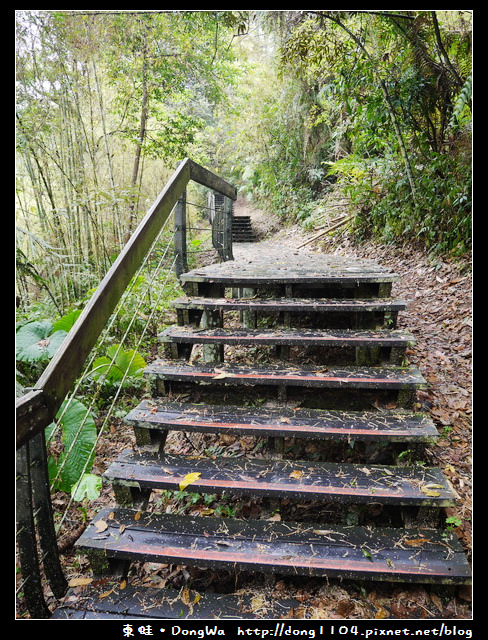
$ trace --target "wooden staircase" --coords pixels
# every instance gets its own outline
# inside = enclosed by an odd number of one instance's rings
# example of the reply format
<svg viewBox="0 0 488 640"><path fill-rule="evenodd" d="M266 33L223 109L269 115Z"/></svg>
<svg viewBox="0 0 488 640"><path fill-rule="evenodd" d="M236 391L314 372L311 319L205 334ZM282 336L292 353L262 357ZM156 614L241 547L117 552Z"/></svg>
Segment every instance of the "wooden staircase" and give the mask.
<svg viewBox="0 0 488 640"><path fill-rule="evenodd" d="M80 552L89 553L94 573L127 571L129 563L146 561L262 574L458 585L470 583L470 568L456 536L442 528L444 507L454 506L456 500L449 483L438 469L425 465L421 459L422 448L438 433L428 416L417 412L416 390L426 385L419 371L406 363L413 336L397 328L397 316L407 305L390 297L392 282L398 277L372 262L320 255L268 255L194 270L179 277L188 297L174 301L178 324L160 334L167 357L151 362L146 371L154 393L128 414L127 421L135 428L137 450L126 451L108 468L105 478L113 484L118 506L101 511L76 544ZM158 512L149 501L153 490L180 490L182 481L190 482L185 490L201 494L224 494L237 501L245 497L261 505L260 516L251 519L207 515L185 516ZM259 453L248 454L236 448L235 455L181 455L166 451L169 431L240 438L251 436L263 443ZM127 595L112 597L112 612L120 616L132 610L144 615L172 617L174 609L162 606L168 593L137 590L138 605L127 605ZM194 617L217 617L218 611L235 618L254 617L246 606L236 607L235 595L219 600L219 609L212 611L214 593L185 609L185 614ZM91 600L94 618L101 615L101 600ZM279 601L270 615L280 617ZM58 617L74 615L68 606ZM142 614L139 600L149 602Z"/></svg>

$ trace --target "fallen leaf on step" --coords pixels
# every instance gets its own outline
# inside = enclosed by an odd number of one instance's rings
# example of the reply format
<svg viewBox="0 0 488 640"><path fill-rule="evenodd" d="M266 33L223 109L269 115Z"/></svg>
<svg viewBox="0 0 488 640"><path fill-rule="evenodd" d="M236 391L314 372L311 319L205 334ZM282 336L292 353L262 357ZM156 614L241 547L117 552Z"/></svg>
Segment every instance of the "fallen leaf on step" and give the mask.
<svg viewBox="0 0 488 640"><path fill-rule="evenodd" d="M404 540L403 543L409 546L418 547L429 541L429 539L427 538L418 538L416 539Z"/></svg>
<svg viewBox="0 0 488 640"><path fill-rule="evenodd" d="M289 475L290 478L299 479L303 476L303 472L299 470L292 471Z"/></svg>
<svg viewBox="0 0 488 640"><path fill-rule="evenodd" d="M181 595L181 599L184 604L189 605L190 603L190 592L188 588L184 588L182 591Z"/></svg>
<svg viewBox="0 0 488 640"><path fill-rule="evenodd" d="M100 533L104 531L108 528L108 525L106 521L102 520L99 520L95 522L94 525L98 533Z"/></svg>
<svg viewBox="0 0 488 640"><path fill-rule="evenodd" d="M252 612L255 612L261 609L265 606L266 602L264 598L260 596L255 596L251 601L251 606Z"/></svg>
<svg viewBox="0 0 488 640"><path fill-rule="evenodd" d="M180 490L182 491L190 484L198 480L201 475L201 473L197 472L187 474L180 482L179 485Z"/></svg>
<svg viewBox="0 0 488 640"><path fill-rule="evenodd" d="M268 518L268 521L277 521L277 522L281 521L281 516L279 513L275 513L274 515Z"/></svg>
<svg viewBox="0 0 488 640"><path fill-rule="evenodd" d="M436 491L432 489L442 488L442 486L440 485L432 484L430 485L423 485L419 488L424 494L430 497L439 497L441 494L437 491Z"/></svg>

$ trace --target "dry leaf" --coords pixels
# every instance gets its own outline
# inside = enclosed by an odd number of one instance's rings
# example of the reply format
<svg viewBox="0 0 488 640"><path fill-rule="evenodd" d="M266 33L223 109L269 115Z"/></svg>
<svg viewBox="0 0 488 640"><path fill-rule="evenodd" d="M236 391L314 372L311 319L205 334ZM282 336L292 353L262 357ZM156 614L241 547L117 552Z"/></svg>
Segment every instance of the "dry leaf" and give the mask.
<svg viewBox="0 0 488 640"><path fill-rule="evenodd" d="M184 588L181 595L181 600L185 605L189 605L190 603L190 592L188 588Z"/></svg>
<svg viewBox="0 0 488 640"><path fill-rule="evenodd" d="M424 494L430 497L439 497L441 494L437 491L432 490L436 488L442 488L442 486L440 485L424 485L420 487L420 489Z"/></svg>
<svg viewBox="0 0 488 640"><path fill-rule="evenodd" d="M93 579L91 578L74 578L69 581L68 586L70 587L85 586L91 583L92 583Z"/></svg>
<svg viewBox="0 0 488 640"><path fill-rule="evenodd" d="M299 479L303 476L303 472L299 470L292 471L289 475L290 478Z"/></svg>
<svg viewBox="0 0 488 640"><path fill-rule="evenodd" d="M251 609L253 613L261 609L265 606L266 602L264 598L260 596L257 596L251 599Z"/></svg>
<svg viewBox="0 0 488 640"><path fill-rule="evenodd" d="M213 379L222 379L230 377L233 377L233 374L225 373L226 372L222 372L215 376L213 376Z"/></svg>
<svg viewBox="0 0 488 640"><path fill-rule="evenodd" d="M138 510L134 516L134 520L138 521L140 518L142 514L142 511Z"/></svg>
<svg viewBox="0 0 488 640"><path fill-rule="evenodd" d="M181 482L180 480L179 487L182 492L189 484L190 484L198 480L201 475L201 473L197 472L187 474Z"/></svg>
<svg viewBox="0 0 488 640"><path fill-rule="evenodd" d="M104 531L108 528L108 525L106 521L102 520L99 520L95 522L94 525L97 531L97 533L100 533Z"/></svg>
<svg viewBox="0 0 488 640"><path fill-rule="evenodd" d="M127 581L126 580L122 580L122 581L119 586L120 591L125 589L127 585Z"/></svg>
<svg viewBox="0 0 488 640"><path fill-rule="evenodd" d="M403 543L409 546L418 547L423 545L424 543L429 541L429 539L427 538L418 538L416 539L404 540Z"/></svg>
<svg viewBox="0 0 488 640"><path fill-rule="evenodd" d="M281 515L279 513L275 513L274 515L267 519L270 521L281 521Z"/></svg>
<svg viewBox="0 0 488 640"><path fill-rule="evenodd" d="M336 531L332 530L326 530L314 529L313 532L314 534L319 535L328 535L336 533Z"/></svg>

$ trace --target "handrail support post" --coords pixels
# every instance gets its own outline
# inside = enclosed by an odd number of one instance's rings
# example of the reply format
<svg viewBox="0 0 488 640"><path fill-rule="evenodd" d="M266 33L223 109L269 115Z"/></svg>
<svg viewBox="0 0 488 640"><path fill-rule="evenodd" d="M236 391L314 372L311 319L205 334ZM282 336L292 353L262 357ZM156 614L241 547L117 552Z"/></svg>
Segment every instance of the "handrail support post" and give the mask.
<svg viewBox="0 0 488 640"><path fill-rule="evenodd" d="M186 218L186 188L174 208L174 219L175 237L174 241L175 245L175 270L177 277L188 270L187 250L186 241L187 232Z"/></svg>

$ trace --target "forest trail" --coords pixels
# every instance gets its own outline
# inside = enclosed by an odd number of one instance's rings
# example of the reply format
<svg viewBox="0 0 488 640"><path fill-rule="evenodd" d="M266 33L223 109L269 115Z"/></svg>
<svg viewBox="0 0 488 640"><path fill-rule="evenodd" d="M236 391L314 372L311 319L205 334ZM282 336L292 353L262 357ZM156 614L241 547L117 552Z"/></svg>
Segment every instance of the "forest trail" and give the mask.
<svg viewBox="0 0 488 640"><path fill-rule="evenodd" d="M289 370L280 365L255 362L241 360L238 349L240 338L234 330L213 333L211 315L213 307L223 304L221 287L264 287L266 281L271 287L284 286L291 288L305 286L304 291L319 284L319 280L325 283L338 278L347 287L371 286L377 287L379 283L395 282L396 289L391 296L407 298L417 309L417 313L400 314L402 324L410 330L419 311L422 316L416 324L417 337L425 340L420 349L402 344L408 355L407 359L413 366L405 366L410 376L414 376L414 370L420 369L430 385L425 391L419 391L417 404L413 405L418 412L429 414L436 424L440 434L440 443L430 445L426 456L421 456L425 464L439 475L435 480L436 487L440 487L440 478L447 477L445 491L450 493L452 488L459 501L455 502L450 498L443 505L448 512L456 518L457 533L469 556L470 498L471 478L470 474L469 391L469 366L464 366L470 359L469 340L469 309L466 294L469 277L466 265L442 263L431 264L425 256L417 255L410 250L406 252L391 247L362 245L356 248L344 232L334 238L334 243L327 241L327 247L313 245L305 250L302 246L308 236L296 228L285 227L272 217L241 203L235 213L245 210L247 215L252 208L251 216L259 241L254 243L235 243L233 248L235 260L192 270L180 278L186 289L190 284L191 296L187 313L195 313L201 304L207 304L210 314L207 318L209 331L188 327L170 328L161 334L161 339L171 351L171 359L176 358L179 362L172 363L164 359L153 362L145 371L148 375L169 385L158 389L155 394L162 393L177 399L180 392L188 393L188 402L201 402L200 392L195 386L202 382L206 385L208 380L226 379L222 386L234 385L236 395L238 386L243 384L248 388L250 377L256 380L250 384L290 385L311 387L315 386L335 388L337 380L340 386L347 381L348 390L359 388L377 388L377 382L373 378L372 369L364 370L356 367L352 375L345 365L336 371L327 367L319 372L313 364L309 374L306 364L300 371L293 367ZM176 432L180 429L204 433L209 427L218 434L232 422L241 430L251 430L255 436L259 430L268 431L271 426L259 423L263 416L259 413L259 420L246 415L242 426L238 426L240 418L237 408L224 406L212 419L214 409L207 398L207 409L201 417L188 418L183 414L178 418L179 405L154 406L150 413L144 402L125 417L128 424L155 431L169 419L176 437L171 436L166 443L168 454L164 459L146 460L145 453L141 459L129 453L129 459L123 453L104 475L118 486L123 488L125 475L132 481L136 478L140 490L147 491L147 487L172 488L176 478L192 476L193 489L206 491L205 487L231 487L246 496L250 491L247 481L243 484L239 479L245 471L246 477L255 473L257 481L252 485L254 491L262 491L264 496L280 495L281 491L296 490L295 484L290 490L289 469L285 472L281 481L269 483L263 474L267 467L252 469L249 462L239 473L239 466L248 454L257 465L253 453L246 450L246 438L236 440L223 432L215 441L221 453L226 446L234 449L223 455L229 455L223 472L214 461L215 455L206 461L196 461L195 452L188 450L188 442L179 438ZM312 617L329 617L332 611L334 617L344 617L341 611L352 617L366 617L363 606L374 601L374 606L381 617L419 617L419 608L432 614L426 617L461 618L469 617L470 587L461 587L448 604L444 603L424 586L404 585L397 587L382 584L371 587L361 606L351 604L351 597L347 588L338 587L334 591L334 596L322 589L307 595L308 603L315 602L320 613L309 611ZM234 550L234 534L224 542L218 539L211 560L223 563L228 562L234 566L235 562L248 563L249 567L262 567L262 555L255 550L243 555ZM182 365L182 356L185 360L189 355L188 344L207 344L209 349L215 349L217 343L227 342L230 337L230 351L226 349L225 354L231 360L223 364L223 348L220 357L214 350L208 361L209 352L203 347L204 362L191 362ZM190 527L197 543L197 538L211 534L199 532L195 529L196 523L192 516L176 517L167 511L155 525L158 531L172 530L175 526ZM318 492L322 482L326 493L347 493L345 486L335 487L332 478L344 477L329 470L329 466L314 461L314 470L324 475L319 484L313 479L314 492ZM110 506L99 514L106 514L106 519L115 511L114 526L131 527L131 541L137 532L124 509L114 509ZM167 554L173 553L171 544L164 539L156 543L151 553L146 549L144 553L153 563L164 560ZM93 529L89 528L77 543L78 549L98 549L98 538L93 536ZM192 545L184 552L178 545L178 558L185 557L191 565L197 556L203 562L203 551ZM365 571L369 575L372 566L360 555L351 561L355 571ZM293 597L300 593L291 584L285 587L286 580L275 584L273 598L278 594L282 584L284 589L291 588L289 592L285 590L282 595ZM382 378L379 382L387 388L405 388L388 386L399 382L388 376L394 375L385 368L381 372ZM251 325L247 325L251 331L247 331L244 343L250 345L252 340L262 339L266 331L260 330L253 337ZM334 571L330 558L314 558L320 572L326 565L329 571ZM310 561L294 556L294 571L304 571ZM425 496L408 495L404 492L401 500L411 500L412 504L425 503ZM430 325L426 323L426 315L443 311L442 322L438 319ZM280 342L274 343L286 345L290 337L285 330L276 334ZM361 502L364 490L369 497L368 490L358 486L353 499ZM290 506L285 497L284 510L290 509L289 517L295 517L297 507ZM241 503L240 509L261 509L251 499L248 505ZM179 325L195 322L197 316L190 316L182 322L183 316L179 316ZM391 406L387 404L383 405L386 409L403 405L399 395ZM186 457L191 461L189 467L183 470L179 466ZM183 310L188 301L181 299L173 302ZM395 556L395 562L389 567L402 566L404 560ZM263 534L250 531L248 539L253 540L257 535L264 540ZM278 534L281 518L271 518ZM402 271L408 276L396 282L398 271ZM401 595L392 600L392 590L400 589ZM142 529L154 526L150 519L141 525ZM358 340L353 331L348 333L347 340ZM235 517L252 517L256 514L243 512ZM311 442L307 449L308 454L313 453L315 445ZM384 495L383 500L397 500L397 496ZM381 579L389 580L387 574L396 570L389 568ZM408 384L418 385L417 377L412 377ZM253 405L247 396L245 412ZM212 544L206 536L203 541L210 550ZM215 369L213 363L219 361L224 369ZM267 416L272 410L273 404L268 404L265 412ZM122 549L127 554L134 552L132 546ZM354 468L355 480L350 486L356 486L358 471ZM380 340L379 331L374 331L374 341ZM290 393L291 408L297 400ZM410 465L410 472L424 468ZM207 463L211 466L202 470L198 465ZM407 548L408 563L414 558ZM233 521L232 517L225 521L229 528ZM264 304L265 300L255 301L251 304ZM355 546L359 550L364 547L364 542ZM341 566L340 575L344 577L345 568ZM165 474L161 475L160 470L162 461ZM376 486L375 493L378 501L380 495ZM233 451L236 447L243 447L241 452ZM117 502L121 503L122 494L118 494ZM141 552L136 541L134 550ZM438 301L438 307L433 302L433 295ZM299 480L304 488L307 480ZM450 323L448 317L449 311L453 317ZM380 571L380 565L376 564L375 571ZM277 474L279 462L274 463ZM237 304L239 300L229 300L233 304ZM359 431L351 437L355 441ZM320 392L321 402L326 397ZM269 527L269 518L263 518ZM200 472L192 473L197 466ZM429 287L425 288L425 281L429 282ZM344 306L348 299L340 301ZM289 423L295 417L290 414ZM381 440L383 434L374 437ZM367 471L366 476L370 476L372 470ZM160 548L166 552L160 556ZM202 444L198 439L197 449ZM307 300L304 293L302 303ZM330 398L337 396L336 390ZM280 420L287 420L280 414ZM116 553L111 547L110 554ZM205 448L205 456L210 455ZM231 415L230 410L238 412ZM361 340L366 337L364 331ZM401 384L407 384L406 378ZM425 380L421 380L422 389ZM423 335L426 328L428 335ZM417 477L414 484L420 481ZM356 300L362 304L364 300ZM310 583L309 588L315 590ZM191 415L198 409L194 408ZM238 452L238 458L233 457ZM460 375L453 375L455 371Z"/></svg>

